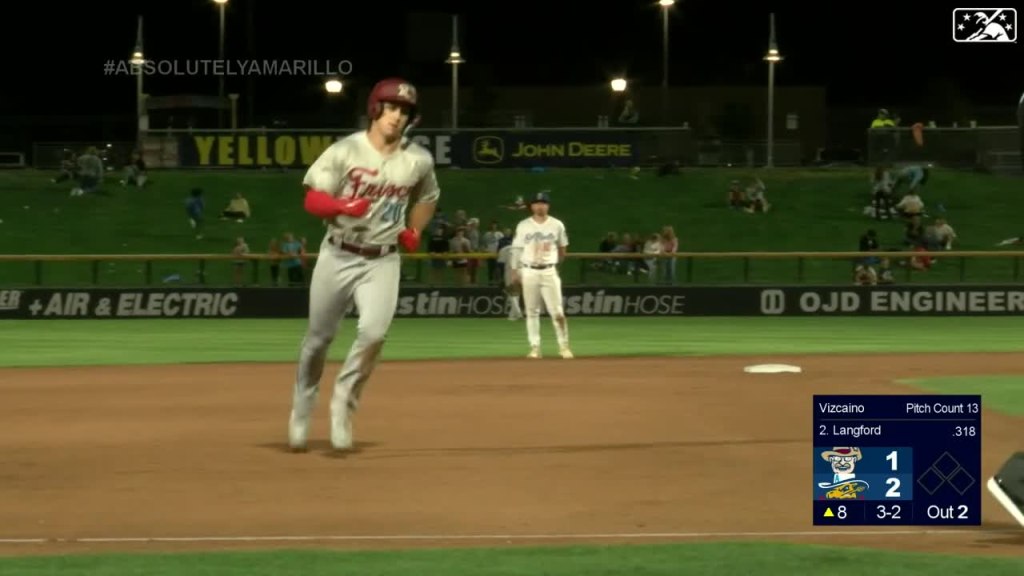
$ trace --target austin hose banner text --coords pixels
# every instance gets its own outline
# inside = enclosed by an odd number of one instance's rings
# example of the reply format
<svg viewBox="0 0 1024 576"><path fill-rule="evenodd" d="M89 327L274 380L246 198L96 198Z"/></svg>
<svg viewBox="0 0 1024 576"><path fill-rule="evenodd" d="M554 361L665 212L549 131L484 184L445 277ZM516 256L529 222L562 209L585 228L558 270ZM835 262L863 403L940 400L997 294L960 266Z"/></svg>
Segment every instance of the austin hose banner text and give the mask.
<svg viewBox="0 0 1024 576"><path fill-rule="evenodd" d="M564 288L564 308L567 316L677 316L1011 316L1024 314L1024 288L1009 286L921 286L897 287L713 287L703 286L647 287L640 286L596 287L573 286ZM211 318L307 318L308 288L266 288L18 289L0 289L0 319ZM506 297L498 288L472 287L427 288L405 286L400 291L396 318L460 317L499 318L508 315ZM350 315L357 316L359 310L349 310Z"/></svg>
<svg viewBox="0 0 1024 576"><path fill-rule="evenodd" d="M456 133L421 131L411 132L410 139L431 151L437 167L488 168L551 166L556 167L586 167L631 166L636 164L638 157L635 134L615 131L563 131L498 130L485 132L460 132ZM178 138L178 162L181 167L280 168L306 168L333 142L344 137L345 133L312 133L208 133L185 135Z"/></svg>

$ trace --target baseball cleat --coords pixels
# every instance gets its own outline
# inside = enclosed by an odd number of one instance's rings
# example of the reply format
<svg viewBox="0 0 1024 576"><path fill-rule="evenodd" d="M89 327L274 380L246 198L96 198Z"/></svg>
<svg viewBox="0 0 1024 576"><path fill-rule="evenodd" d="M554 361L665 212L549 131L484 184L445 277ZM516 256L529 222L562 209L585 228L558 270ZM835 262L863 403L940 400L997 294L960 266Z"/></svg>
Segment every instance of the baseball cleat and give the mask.
<svg viewBox="0 0 1024 576"><path fill-rule="evenodd" d="M351 411L346 409L341 417L332 418L331 442L332 446L335 450L347 450L353 447L353 436Z"/></svg>
<svg viewBox="0 0 1024 576"><path fill-rule="evenodd" d="M532 347L527 357L531 359L539 359L542 357L541 352L539 347Z"/></svg>
<svg viewBox="0 0 1024 576"><path fill-rule="evenodd" d="M308 417L299 416L294 409L290 415L289 424L289 447L294 451L305 451L308 432L309 422Z"/></svg>
<svg viewBox="0 0 1024 576"><path fill-rule="evenodd" d="M560 354L563 359L572 359L575 357L574 356L571 350L567 347L564 347L560 349Z"/></svg>

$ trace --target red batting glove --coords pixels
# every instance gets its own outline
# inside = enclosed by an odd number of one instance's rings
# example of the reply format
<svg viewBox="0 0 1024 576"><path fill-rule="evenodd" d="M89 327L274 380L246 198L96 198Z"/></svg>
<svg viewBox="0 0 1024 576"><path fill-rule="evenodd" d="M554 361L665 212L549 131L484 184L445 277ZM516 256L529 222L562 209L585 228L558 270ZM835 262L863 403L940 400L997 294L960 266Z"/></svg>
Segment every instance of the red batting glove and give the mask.
<svg viewBox="0 0 1024 576"><path fill-rule="evenodd" d="M420 232L411 228L405 228L398 236L398 242L409 252L416 252L420 242Z"/></svg>
<svg viewBox="0 0 1024 576"><path fill-rule="evenodd" d="M338 200L338 209L340 214L355 217L361 217L365 215L370 208L371 202L368 198L361 197L359 198L343 198Z"/></svg>

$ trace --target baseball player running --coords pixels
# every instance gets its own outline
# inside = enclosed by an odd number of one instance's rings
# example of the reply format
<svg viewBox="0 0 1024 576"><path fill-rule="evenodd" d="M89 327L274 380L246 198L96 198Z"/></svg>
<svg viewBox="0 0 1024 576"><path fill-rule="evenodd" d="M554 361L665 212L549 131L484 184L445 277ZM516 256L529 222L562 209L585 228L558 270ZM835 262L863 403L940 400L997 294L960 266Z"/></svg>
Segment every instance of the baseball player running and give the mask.
<svg viewBox="0 0 1024 576"><path fill-rule="evenodd" d="M306 212L327 221L327 228L311 278L308 328L301 345L289 424L289 444L295 451L305 450L311 415L315 406L327 354L341 321L353 305L358 311L357 336L335 381L331 403L331 444L335 450L345 450L353 446L352 418L357 409L361 393L376 365L396 310L400 278L399 244L409 253L417 250L423 230L432 218L440 194L431 153L403 136L417 121L417 90L403 79L393 78L380 81L371 91L368 102L369 128L333 143L309 168L304 179Z"/></svg>
<svg viewBox="0 0 1024 576"><path fill-rule="evenodd" d="M530 347L528 358L541 358L540 312L542 303L551 316L562 359L574 358L569 346L569 333L563 307L562 287L557 267L565 258L568 239L566 229L562 221L548 214L550 201L548 192L543 191L536 194L530 201L529 206L533 216L523 220L517 225L512 246L513 268L514 279L521 283L526 319L527 334Z"/></svg>

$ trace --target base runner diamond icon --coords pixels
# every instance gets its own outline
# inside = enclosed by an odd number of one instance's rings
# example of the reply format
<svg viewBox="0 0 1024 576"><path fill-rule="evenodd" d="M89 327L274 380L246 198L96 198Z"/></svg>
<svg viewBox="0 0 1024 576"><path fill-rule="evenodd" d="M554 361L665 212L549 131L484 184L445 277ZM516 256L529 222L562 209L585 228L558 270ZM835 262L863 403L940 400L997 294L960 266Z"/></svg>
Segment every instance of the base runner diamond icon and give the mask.
<svg viewBox="0 0 1024 576"><path fill-rule="evenodd" d="M955 8L953 12L953 40L958 43L1015 43L1017 39L1018 20L1016 8Z"/></svg>

